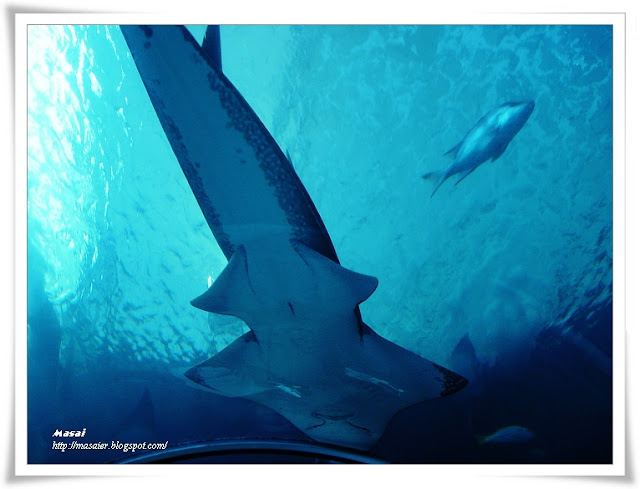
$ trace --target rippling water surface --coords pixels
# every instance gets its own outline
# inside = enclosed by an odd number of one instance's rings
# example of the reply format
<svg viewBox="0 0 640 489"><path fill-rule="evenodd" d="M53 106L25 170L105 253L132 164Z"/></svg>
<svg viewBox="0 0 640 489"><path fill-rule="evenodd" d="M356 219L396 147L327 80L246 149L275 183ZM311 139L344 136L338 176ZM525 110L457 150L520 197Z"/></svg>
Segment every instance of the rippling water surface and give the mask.
<svg viewBox="0 0 640 489"><path fill-rule="evenodd" d="M612 247L612 32L609 26L222 26L223 68L289 156L326 224L342 263L351 269L380 278L380 288L362 305L363 317L378 333L410 350L451 368L466 365L487 384L459 402L464 426L447 439L446 453L462 453L466 461L495 461L506 454L482 451L472 444L474 435L485 435L510 424L525 424L539 435L521 456L529 462L604 461L610 458ZM241 436L303 437L284 421L262 409L248 424L241 408L213 407L205 392L187 390L182 405L174 397L180 371L215 354L247 329L239 321L207 314L189 306L226 265L157 120L118 26L30 26L28 40L28 160L30 419L30 462L103 461L99 455L51 453L49 428L72 419L104 436L113 436L148 388L155 407L153 433L182 440ZM443 156L485 113L506 101L536 100L532 116L499 160L484 164L456 187L449 181L431 199L432 185L420 176L449 164ZM386 458L436 462L428 439L417 439L404 452L395 445L395 433L417 432L433 438L433 417L417 422L409 415L395 419L377 451ZM558 421L594 398L600 401L584 419L597 425L591 448L584 448L579 427ZM515 402L501 387L519 389L540 400L538 411ZM472 345L466 354L453 354L460 342ZM54 397L47 410L37 392ZM201 39L203 27L192 27L192 32ZM223 422L211 420L212 409Z"/></svg>

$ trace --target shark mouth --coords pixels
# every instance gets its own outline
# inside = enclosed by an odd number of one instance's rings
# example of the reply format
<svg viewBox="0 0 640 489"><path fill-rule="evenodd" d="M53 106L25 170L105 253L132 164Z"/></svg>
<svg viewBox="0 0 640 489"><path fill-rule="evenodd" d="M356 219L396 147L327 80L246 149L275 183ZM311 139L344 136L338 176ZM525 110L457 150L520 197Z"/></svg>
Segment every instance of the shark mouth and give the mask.
<svg viewBox="0 0 640 489"><path fill-rule="evenodd" d="M209 27L202 48L184 26L120 26L154 108L191 189L218 244L229 261L210 289L191 303L204 311L241 317L251 330L208 360L184 373L190 380L223 396L247 398L277 411L316 441L367 451L377 442L392 416L408 406L456 392L468 384L464 378L382 338L363 322L358 305L374 292L378 279L342 268L324 223L290 162L244 98L222 72L218 29Z"/></svg>

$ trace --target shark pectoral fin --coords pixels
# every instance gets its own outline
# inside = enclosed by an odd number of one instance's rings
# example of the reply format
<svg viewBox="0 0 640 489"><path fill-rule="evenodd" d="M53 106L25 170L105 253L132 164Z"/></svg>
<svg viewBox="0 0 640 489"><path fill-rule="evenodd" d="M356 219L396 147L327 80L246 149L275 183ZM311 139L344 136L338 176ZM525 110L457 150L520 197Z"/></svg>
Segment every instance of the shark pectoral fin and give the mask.
<svg viewBox="0 0 640 489"><path fill-rule="evenodd" d="M326 284L322 291L332 297L336 296L340 303L347 304L350 309L367 299L375 290L378 284L378 278L358 273L345 268L298 241L292 241L292 246L296 252L308 266L316 277L317 283ZM338 303L334 302L332 308Z"/></svg>
<svg viewBox="0 0 640 489"><path fill-rule="evenodd" d="M227 315L232 315L243 319L244 304L253 299L255 295L248 275L247 254L244 246L238 246L227 265L212 285L205 293L191 301L192 305L204 311Z"/></svg>
<svg viewBox="0 0 640 489"><path fill-rule="evenodd" d="M228 397L245 397L249 398L260 393L274 389L272 383L269 379L266 363L255 336L253 332L248 332L233 342L224 349L211 358L185 372L184 376L199 386L209 389Z"/></svg>
<svg viewBox="0 0 640 489"><path fill-rule="evenodd" d="M352 362L345 371L345 375L351 378L375 384L386 392L390 398L401 398L403 403L408 405L453 394L466 386L469 382L464 377L405 349L385 339L366 326L364 345L366 353L364 361L359 364Z"/></svg>

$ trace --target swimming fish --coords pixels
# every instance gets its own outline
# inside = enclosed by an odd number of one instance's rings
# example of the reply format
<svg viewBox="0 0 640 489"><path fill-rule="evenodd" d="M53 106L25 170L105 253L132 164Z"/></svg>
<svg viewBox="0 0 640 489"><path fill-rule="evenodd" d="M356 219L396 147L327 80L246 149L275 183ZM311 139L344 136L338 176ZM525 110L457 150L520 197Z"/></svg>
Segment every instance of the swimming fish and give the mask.
<svg viewBox="0 0 640 489"><path fill-rule="evenodd" d="M429 172L423 175L423 179L436 179L437 183L431 195L431 198L443 183L453 175L461 174L460 178L456 181L456 185L465 178L483 163L488 160L494 161L502 155L511 141L524 125L530 116L535 106L534 101L508 102L491 111L481 118L460 142L443 155L453 157L454 161L450 166L442 170Z"/></svg>

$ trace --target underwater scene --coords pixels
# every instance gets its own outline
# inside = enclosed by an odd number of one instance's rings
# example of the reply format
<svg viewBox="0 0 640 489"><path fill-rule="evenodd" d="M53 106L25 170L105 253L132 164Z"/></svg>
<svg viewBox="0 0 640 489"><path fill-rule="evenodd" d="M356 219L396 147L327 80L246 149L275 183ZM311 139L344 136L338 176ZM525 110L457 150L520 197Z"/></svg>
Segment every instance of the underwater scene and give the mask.
<svg viewBox="0 0 640 489"><path fill-rule="evenodd" d="M486 464L611 464L613 451L612 358L612 232L613 222L612 25L449 25L205 26L29 25L28 30L28 297L28 464L141 463L297 463L356 462Z"/></svg>

